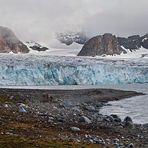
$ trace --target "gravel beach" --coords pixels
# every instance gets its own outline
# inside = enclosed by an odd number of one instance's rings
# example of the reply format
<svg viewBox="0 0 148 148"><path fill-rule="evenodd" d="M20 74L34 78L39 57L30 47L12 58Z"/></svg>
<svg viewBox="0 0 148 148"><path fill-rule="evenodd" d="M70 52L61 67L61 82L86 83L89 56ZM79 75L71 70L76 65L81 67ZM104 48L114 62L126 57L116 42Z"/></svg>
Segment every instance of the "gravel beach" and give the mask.
<svg viewBox="0 0 148 148"><path fill-rule="evenodd" d="M83 147L96 148L94 147L102 148L106 147L125 148L131 148L135 147L140 148L144 148L148 147L148 125L135 125L130 117L126 117L123 122L117 115L104 116L99 113L100 108L105 105L108 101L118 100L135 96L142 95L144 94L131 91L127 91L108 89L94 89L68 90L64 90L30 89L22 89L0 88L0 147L22 147L53 147L57 148L62 147Z"/></svg>

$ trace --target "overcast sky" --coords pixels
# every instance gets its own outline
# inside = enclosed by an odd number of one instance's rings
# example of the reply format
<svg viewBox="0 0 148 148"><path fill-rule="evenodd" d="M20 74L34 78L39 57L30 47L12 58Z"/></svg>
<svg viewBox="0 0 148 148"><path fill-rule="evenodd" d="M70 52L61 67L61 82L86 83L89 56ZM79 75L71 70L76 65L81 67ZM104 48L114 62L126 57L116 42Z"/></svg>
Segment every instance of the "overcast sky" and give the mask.
<svg viewBox="0 0 148 148"><path fill-rule="evenodd" d="M102 34L108 32L118 35L124 36L134 34L144 34L148 33L148 0L0 0L0 26L6 26L12 29L17 35L17 36L23 40L31 40L44 41L48 42L53 37L56 32L73 31L83 31L90 35Z"/></svg>

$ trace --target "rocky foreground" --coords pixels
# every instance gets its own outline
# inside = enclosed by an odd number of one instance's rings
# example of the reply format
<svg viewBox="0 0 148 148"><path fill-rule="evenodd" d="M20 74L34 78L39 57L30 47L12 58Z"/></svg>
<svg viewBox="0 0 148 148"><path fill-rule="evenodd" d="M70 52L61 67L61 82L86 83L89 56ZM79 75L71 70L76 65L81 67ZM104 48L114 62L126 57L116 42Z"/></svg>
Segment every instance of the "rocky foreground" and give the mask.
<svg viewBox="0 0 148 148"><path fill-rule="evenodd" d="M129 91L110 90L104 89L78 90L28 90L6 89L0 89L0 148L9 147L11 148L16 147L26 148L35 147L51 147L58 148L62 147L91 148L102 148L106 147L111 148L134 148L132 147L141 148L148 148L148 125L134 125L130 117L126 117L123 122L117 115L105 116L99 114L100 108L107 102L113 100L117 100L126 98L138 95L143 95L138 93Z"/></svg>

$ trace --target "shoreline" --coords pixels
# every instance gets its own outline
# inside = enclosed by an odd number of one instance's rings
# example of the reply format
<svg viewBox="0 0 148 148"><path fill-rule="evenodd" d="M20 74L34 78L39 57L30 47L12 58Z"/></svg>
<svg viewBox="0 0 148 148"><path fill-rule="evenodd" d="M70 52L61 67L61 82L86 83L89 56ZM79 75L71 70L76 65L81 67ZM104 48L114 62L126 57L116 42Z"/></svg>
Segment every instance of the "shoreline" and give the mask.
<svg viewBox="0 0 148 148"><path fill-rule="evenodd" d="M25 88L0 88L0 97L3 96L11 96L15 97L15 96L20 98L20 101L25 98L31 100L36 100L36 99L41 101L45 99L45 98L50 101L50 97L53 96L57 99L65 99L65 97L68 99L76 99L76 101L78 97L80 98L84 98L85 96L85 100L81 99L84 101L95 100L97 97L97 101L98 101L106 103L110 101L114 101L132 97L140 95L144 95L145 94L141 92L131 91L127 91L118 89L100 88L80 88L82 89L77 88L71 89L73 88L66 89L68 88L64 89L60 88L61 89L43 89L37 88L39 89L34 88L30 89Z"/></svg>
<svg viewBox="0 0 148 148"><path fill-rule="evenodd" d="M109 147L113 147L117 145L121 147L132 145L138 147L142 146L144 148L148 146L147 139L148 130L147 126L141 125L136 125L131 122L127 127L124 122L118 117L114 116L104 116L98 113L100 109L107 101L120 100L129 97L140 95L144 94L131 91L126 91L110 89L91 89L69 90L58 90L20 89L0 88L0 125L1 123L0 132L0 145L3 147L10 146L14 147L18 146L31 147L58 147L66 147L66 145L71 148L76 147L81 147L83 146L87 148L96 147L102 148L105 146ZM138 138L137 135L141 135Z"/></svg>

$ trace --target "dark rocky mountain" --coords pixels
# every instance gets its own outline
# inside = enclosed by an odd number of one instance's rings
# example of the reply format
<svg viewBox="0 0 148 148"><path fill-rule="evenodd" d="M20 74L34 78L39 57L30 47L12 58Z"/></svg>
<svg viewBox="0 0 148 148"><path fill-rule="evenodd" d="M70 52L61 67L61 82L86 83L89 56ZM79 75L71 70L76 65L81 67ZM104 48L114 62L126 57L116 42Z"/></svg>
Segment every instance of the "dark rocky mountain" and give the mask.
<svg viewBox="0 0 148 148"><path fill-rule="evenodd" d="M118 43L118 41L117 37L113 35L108 33L108 34L101 35L94 37L84 44L83 48L82 49L78 55L79 56L92 56L101 55L108 54L106 55L120 54L121 52L125 52Z"/></svg>
<svg viewBox="0 0 148 148"><path fill-rule="evenodd" d="M144 48L148 49L148 34L145 35L140 38L141 42L141 44Z"/></svg>
<svg viewBox="0 0 148 148"><path fill-rule="evenodd" d="M116 36L109 33L105 33L107 34L97 36L92 38L85 43L82 49L78 55L79 56L88 56L105 55L112 55L116 54L119 55L123 52L124 53L126 53L125 49L129 49L132 53L133 50L137 50L141 48L142 47L148 49L148 34L145 35L141 37L138 35L129 36L128 38L120 37L116 37Z"/></svg>
<svg viewBox="0 0 148 148"><path fill-rule="evenodd" d="M28 47L29 48L31 48L33 50L40 51L44 51L49 50L49 48L42 45L33 41L27 41L26 44Z"/></svg>
<svg viewBox="0 0 148 148"><path fill-rule="evenodd" d="M141 43L140 36L138 35L133 35L135 36L131 36L127 38L119 37L117 38L120 46L122 46L126 49L130 49L132 51L134 49L139 49L141 47Z"/></svg>
<svg viewBox="0 0 148 148"><path fill-rule="evenodd" d="M28 53L29 51L29 50L26 45L23 44L15 35L9 28L4 27L0 26L0 53L7 53L11 52L16 53L20 52L23 53Z"/></svg>
<svg viewBox="0 0 148 148"><path fill-rule="evenodd" d="M67 33L58 33L57 35L57 39L62 43L68 45L70 45L74 42L80 44L85 44L86 42L86 40L87 42L89 38L83 33L80 33L71 32Z"/></svg>

